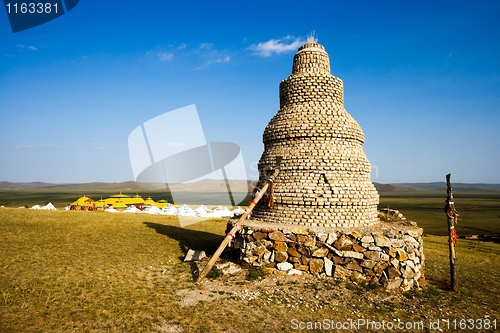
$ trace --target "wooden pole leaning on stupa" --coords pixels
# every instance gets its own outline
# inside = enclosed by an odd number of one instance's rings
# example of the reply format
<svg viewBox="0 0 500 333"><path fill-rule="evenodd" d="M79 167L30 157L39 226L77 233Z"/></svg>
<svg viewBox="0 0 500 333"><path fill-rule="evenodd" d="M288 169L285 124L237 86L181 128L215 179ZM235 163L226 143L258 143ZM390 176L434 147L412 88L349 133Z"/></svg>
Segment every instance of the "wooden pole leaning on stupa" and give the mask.
<svg viewBox="0 0 500 333"><path fill-rule="evenodd" d="M266 183L260 191L256 193L255 198L250 201L250 205L246 208L244 212L238 221L234 226L227 234L223 241L219 247L203 270L199 275L196 281L198 283L202 281L210 271L217 260L226 247L234 238L237 231L241 229L241 224L249 217L253 209L263 196L269 188L269 186L273 187L274 178L278 175L282 159L281 155L276 158L276 167L272 175L268 179Z"/></svg>
<svg viewBox="0 0 500 333"><path fill-rule="evenodd" d="M457 266L457 261L455 248L457 244L457 235L455 227L459 214L455 209L453 195L453 191L451 187L450 180L451 173L446 175L447 187L447 197L446 202L445 209L447 216L449 234L449 238L448 240L449 244L450 258L450 266L451 288L454 292L458 289Z"/></svg>

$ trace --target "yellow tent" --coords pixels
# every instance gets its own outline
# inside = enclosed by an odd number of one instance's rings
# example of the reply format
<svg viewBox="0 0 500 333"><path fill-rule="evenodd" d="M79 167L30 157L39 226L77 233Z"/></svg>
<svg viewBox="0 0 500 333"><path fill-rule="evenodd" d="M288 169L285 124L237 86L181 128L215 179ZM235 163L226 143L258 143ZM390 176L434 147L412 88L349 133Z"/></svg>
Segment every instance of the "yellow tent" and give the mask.
<svg viewBox="0 0 500 333"><path fill-rule="evenodd" d="M91 200L89 197L84 196L80 197L79 199L77 199L76 203L77 201L77 205L82 206L84 206L86 201L90 199Z"/></svg>
<svg viewBox="0 0 500 333"><path fill-rule="evenodd" d="M82 196L74 202L70 204L72 210L93 210L95 207L94 202L95 204L95 201L86 196Z"/></svg>
<svg viewBox="0 0 500 333"><path fill-rule="evenodd" d="M150 197L148 197L145 202L144 205L144 207L149 207L147 206L155 205L155 207L157 203Z"/></svg>
<svg viewBox="0 0 500 333"><path fill-rule="evenodd" d="M95 206L96 209L98 210L102 210L106 208L106 203L104 199L103 201L102 197L100 200L96 201Z"/></svg>
<svg viewBox="0 0 500 333"><path fill-rule="evenodd" d="M135 207L139 209L143 209L145 201L137 194L136 196L130 198L124 198L122 201L128 206L134 205Z"/></svg>
<svg viewBox="0 0 500 333"><path fill-rule="evenodd" d="M116 203L112 205L113 208L119 211L122 211L126 209L127 207L126 203L125 205L121 200L117 200L119 201L116 201Z"/></svg>
<svg viewBox="0 0 500 333"><path fill-rule="evenodd" d="M112 206L118 202L119 201L126 202L123 200L131 198L129 197L131 196L124 195L120 190L120 194L114 195L107 199L105 199L105 202L106 206Z"/></svg>
<svg viewBox="0 0 500 333"><path fill-rule="evenodd" d="M168 201L167 201L163 199L159 200L155 205L157 207L161 209L165 207L169 204Z"/></svg>

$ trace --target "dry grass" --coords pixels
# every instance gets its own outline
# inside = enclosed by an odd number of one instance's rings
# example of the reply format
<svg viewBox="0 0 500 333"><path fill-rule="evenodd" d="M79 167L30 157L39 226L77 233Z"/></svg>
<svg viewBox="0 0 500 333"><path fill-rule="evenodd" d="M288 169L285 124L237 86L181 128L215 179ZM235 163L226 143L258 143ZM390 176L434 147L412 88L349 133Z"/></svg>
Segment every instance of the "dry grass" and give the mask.
<svg viewBox="0 0 500 333"><path fill-rule="evenodd" d="M222 240L227 219L209 220L181 229L173 217L136 214L113 214L101 212L47 211L0 209L0 332L269 332L290 331L293 317L301 321L343 320L363 318L373 320L424 321L427 328L429 320L444 318L485 318L500 320L497 296L500 291L500 245L461 240L458 246L460 289L456 294L448 290L448 245L445 237L431 236L425 238L426 274L430 286L418 292L402 293L369 290L329 279L308 279L271 275L251 282L242 277L222 277L199 285L194 283L190 264L181 261L189 248L213 253Z"/></svg>

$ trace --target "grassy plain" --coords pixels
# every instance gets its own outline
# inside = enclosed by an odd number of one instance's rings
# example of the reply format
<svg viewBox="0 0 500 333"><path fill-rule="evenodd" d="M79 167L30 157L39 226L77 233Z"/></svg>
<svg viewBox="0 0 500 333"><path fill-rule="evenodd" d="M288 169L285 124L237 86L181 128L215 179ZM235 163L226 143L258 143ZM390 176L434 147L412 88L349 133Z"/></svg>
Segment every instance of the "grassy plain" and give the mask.
<svg viewBox="0 0 500 333"><path fill-rule="evenodd" d="M423 324L423 331L430 331L430 321L448 319L460 324L462 319L488 320L500 330L500 312L498 301L500 290L500 244L494 244L460 240L458 246L460 289L454 293L448 289L448 243L445 237L430 235L424 238L427 286L420 291L406 293L367 289L328 279L306 279L296 276L271 276L251 282L240 276L226 276L199 284L194 283L191 264L181 261L189 248L204 250L209 254L213 253L224 237L226 219L207 220L182 229L174 217L139 214L113 214L102 212L62 211L43 211L3 208L0 213L0 332L269 332L292 331L292 321L309 322L363 320ZM355 330L350 326L346 331L368 332L365 326ZM487 331L475 322L475 329L466 331ZM429 207L433 202L422 199L422 207ZM422 224L434 222L413 218ZM441 321L440 328L447 332L446 324ZM436 204L443 200L436 197Z"/></svg>
<svg viewBox="0 0 500 333"><path fill-rule="evenodd" d="M379 208L389 207L399 210L408 218L417 222L419 226L424 228L426 234L447 236L447 224L444 209L444 202L446 198L446 189L436 189L417 186L401 192L379 190L380 198ZM462 236L468 236L476 234L500 234L500 191L492 190L479 191L472 189L460 188L455 190L455 204L460 215L457 227L458 234ZM118 193L117 189L111 190L94 190L88 189L84 191L75 189L64 191L60 187L55 190L41 188L33 189L0 189L0 205L7 207L32 206L36 204L43 205L50 201L59 209L74 201L79 197L85 195L95 200L109 197ZM212 192L185 192L185 200L180 204L197 205L218 205L227 195L226 193ZM139 193L144 198L150 196L156 200L163 198L172 202L169 192L156 190L146 190ZM134 191L126 191L122 192L133 195ZM242 204L247 203L249 199L243 200Z"/></svg>
<svg viewBox="0 0 500 333"><path fill-rule="evenodd" d="M419 189L418 190L405 192L380 192L380 200L379 209L389 207L401 211L405 217L417 222L419 226L423 228L426 234L439 235L448 235L446 217L444 210L446 195L446 191L442 192L433 190ZM460 215L458 220L457 231L458 235L467 236L477 234L483 235L488 234L500 234L500 192L496 191L489 191L481 192L464 190L454 190L454 200L456 208Z"/></svg>

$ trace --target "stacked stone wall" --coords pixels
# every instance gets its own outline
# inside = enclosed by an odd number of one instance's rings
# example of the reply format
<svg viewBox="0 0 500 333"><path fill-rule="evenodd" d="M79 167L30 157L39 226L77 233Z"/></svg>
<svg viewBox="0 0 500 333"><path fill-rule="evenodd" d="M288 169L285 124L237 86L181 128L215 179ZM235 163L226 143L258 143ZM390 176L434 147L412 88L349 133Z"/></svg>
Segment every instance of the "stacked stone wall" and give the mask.
<svg viewBox="0 0 500 333"><path fill-rule="evenodd" d="M304 45L299 48L297 53L294 57L293 62L292 73L297 73L304 72L309 73L313 72L318 73L325 73L330 74L330 67L329 58L323 46L317 43L309 43Z"/></svg>
<svg viewBox="0 0 500 333"><path fill-rule="evenodd" d="M309 273L315 275L323 275L360 284L365 283L377 284L388 289L400 288L408 290L415 286L421 287L425 283L424 274L424 260L422 236L422 229L417 227L394 226L394 224L382 224L378 230L366 230L358 231L343 229L333 231L329 230L308 230L293 228L273 229L272 225L268 226L245 225L235 238L234 247L239 251L240 261L249 266L264 266L274 268L278 274L296 274ZM232 227L231 221L227 229Z"/></svg>
<svg viewBox="0 0 500 333"><path fill-rule="evenodd" d="M308 103L308 104L313 105L331 107L342 107L344 103L343 96L343 82L338 78L326 74L314 75L307 73L300 73L302 74L292 76L280 83L280 108Z"/></svg>

